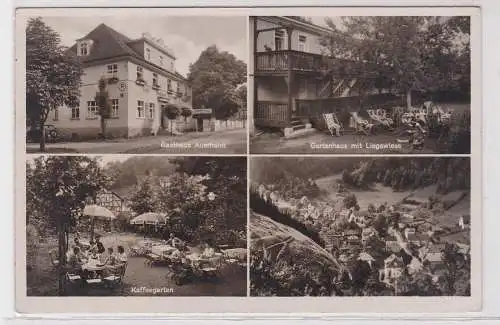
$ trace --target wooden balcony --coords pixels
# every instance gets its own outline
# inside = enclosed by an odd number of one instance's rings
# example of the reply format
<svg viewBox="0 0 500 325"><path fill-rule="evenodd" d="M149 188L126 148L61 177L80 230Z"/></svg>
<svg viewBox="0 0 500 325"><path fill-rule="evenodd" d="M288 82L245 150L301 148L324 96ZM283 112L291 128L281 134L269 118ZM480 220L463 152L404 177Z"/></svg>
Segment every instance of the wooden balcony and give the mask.
<svg viewBox="0 0 500 325"><path fill-rule="evenodd" d="M288 103L284 102L274 101L258 101L255 106L254 121L256 126L267 127L286 127L289 123L290 118L289 117Z"/></svg>
<svg viewBox="0 0 500 325"><path fill-rule="evenodd" d="M277 73L286 73L290 67L295 72L311 73L320 72L326 70L327 66L325 58L321 55L291 50L283 50L277 51L259 52L255 54L255 61L256 73L270 74Z"/></svg>

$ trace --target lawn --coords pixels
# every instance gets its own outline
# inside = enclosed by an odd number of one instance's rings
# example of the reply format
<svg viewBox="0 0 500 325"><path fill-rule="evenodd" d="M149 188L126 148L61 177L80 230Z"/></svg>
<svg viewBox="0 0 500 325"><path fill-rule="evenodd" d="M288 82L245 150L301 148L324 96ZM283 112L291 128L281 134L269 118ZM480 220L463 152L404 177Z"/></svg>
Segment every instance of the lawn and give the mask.
<svg viewBox="0 0 500 325"><path fill-rule="evenodd" d="M133 288L163 289L165 291L156 293L156 295L191 296L245 296L247 289L247 272L245 268L234 265L227 265L223 267L215 280L209 281L197 279L191 283L178 286L169 278L169 271L168 267L158 266L150 267L145 265L145 257L129 257L128 265L123 282L123 290L119 291L99 290L89 291L87 295L152 295L152 293L144 292L133 292ZM58 285L55 268L51 263L49 257L49 250L58 246L54 237L40 244L30 264L34 266L27 271L27 296L58 296ZM102 237L102 241L105 247L115 247L122 244L126 250L142 238L134 234L110 233Z"/></svg>
<svg viewBox="0 0 500 325"><path fill-rule="evenodd" d="M380 133L369 135L362 135L346 134L339 137L333 136L326 132L317 131L296 138L286 139L281 137L279 133L264 133L250 138L250 152L257 154L268 154L272 153L293 154L404 154L421 154L448 153L448 145L444 142L439 143L434 139L426 138L424 148L418 150L412 149L408 143L398 143L398 135L389 131L380 131ZM470 103L454 103L452 104L440 104L444 110L450 109L456 112L461 112L470 110Z"/></svg>
<svg viewBox="0 0 500 325"><path fill-rule="evenodd" d="M396 192L392 190L392 188L383 186L377 182L372 189L368 190L354 189L350 189L351 193L355 194L359 205L361 209L366 209L370 203L377 206L385 203L392 204L399 202L404 198L410 194L410 192ZM327 192L329 197L333 199L338 199L337 190L336 186L334 186L337 180L341 179L341 174L325 177L315 180L316 184L323 190Z"/></svg>

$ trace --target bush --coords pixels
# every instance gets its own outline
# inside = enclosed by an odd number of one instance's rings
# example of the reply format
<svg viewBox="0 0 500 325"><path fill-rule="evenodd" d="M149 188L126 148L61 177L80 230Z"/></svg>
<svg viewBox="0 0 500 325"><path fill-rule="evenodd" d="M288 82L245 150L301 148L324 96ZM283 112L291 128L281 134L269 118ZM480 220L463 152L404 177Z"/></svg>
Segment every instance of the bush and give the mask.
<svg viewBox="0 0 500 325"><path fill-rule="evenodd" d="M357 199L355 195L353 194L349 194L343 199L343 203L345 207L345 208L349 209L357 206ZM358 208L359 210L359 205Z"/></svg>

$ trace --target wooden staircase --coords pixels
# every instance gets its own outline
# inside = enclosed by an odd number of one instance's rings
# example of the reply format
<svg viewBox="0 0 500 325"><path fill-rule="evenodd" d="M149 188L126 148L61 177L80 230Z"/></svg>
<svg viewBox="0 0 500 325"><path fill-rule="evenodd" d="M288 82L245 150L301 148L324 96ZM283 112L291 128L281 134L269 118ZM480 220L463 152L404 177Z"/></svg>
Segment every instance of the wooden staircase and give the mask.
<svg viewBox="0 0 500 325"><path fill-rule="evenodd" d="M291 122L291 126L294 132L304 129L305 129L305 125L301 120L296 117L292 117Z"/></svg>

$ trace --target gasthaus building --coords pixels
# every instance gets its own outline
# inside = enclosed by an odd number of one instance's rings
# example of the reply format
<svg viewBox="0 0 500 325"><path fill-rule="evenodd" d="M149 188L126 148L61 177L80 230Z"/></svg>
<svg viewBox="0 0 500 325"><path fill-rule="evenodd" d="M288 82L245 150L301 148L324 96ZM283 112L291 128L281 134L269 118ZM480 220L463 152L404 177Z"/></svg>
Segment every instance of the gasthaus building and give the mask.
<svg viewBox="0 0 500 325"><path fill-rule="evenodd" d="M199 117L192 118L192 92L186 78L175 70L176 57L171 50L164 45L162 39L156 39L146 33L137 39L131 39L104 24L101 24L84 37L80 39L68 50L68 54L78 56L81 60L84 70L82 81L79 107L72 108L62 107L51 112L46 123L54 125L64 138L75 140L97 138L101 132L99 110L95 99L100 78L104 78L111 105L111 115L106 124L106 137L134 137L144 135L155 135L164 131L167 135L171 132L196 131ZM175 120L169 120L168 110L177 109L180 113Z"/></svg>

